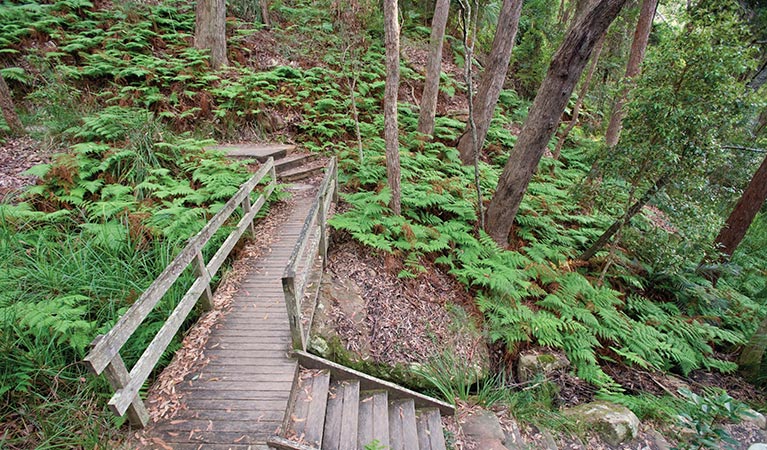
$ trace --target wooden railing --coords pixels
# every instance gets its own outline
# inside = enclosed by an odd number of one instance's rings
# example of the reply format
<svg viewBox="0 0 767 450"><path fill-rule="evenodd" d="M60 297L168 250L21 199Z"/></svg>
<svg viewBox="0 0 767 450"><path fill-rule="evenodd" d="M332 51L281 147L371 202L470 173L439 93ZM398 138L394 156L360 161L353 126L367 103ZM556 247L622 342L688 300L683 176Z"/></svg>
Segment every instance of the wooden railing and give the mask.
<svg viewBox="0 0 767 450"><path fill-rule="evenodd" d="M109 402L109 407L115 414L122 416L127 412L132 425L142 427L148 423L149 415L138 393L165 350L199 299L204 310L212 309L212 296L210 282L247 228L255 232L253 224L254 217L266 202L276 186L276 175L273 158L270 158L253 177L248 180L226 204L187 244L184 248L135 302L106 335L99 336L93 341L90 353L85 357L85 361L93 372L98 375L104 373L115 393ZM175 282L190 264L194 264L197 277L129 373L120 354L121 349ZM201 250L241 204L242 218L207 264ZM251 194L267 173L271 173L271 180L255 202L251 205Z"/></svg>
<svg viewBox="0 0 767 450"><path fill-rule="evenodd" d="M310 329L323 269L326 263L328 246L327 219L331 204L338 200L338 178L337 163L334 156L327 165L326 172L315 199L311 206L283 275L282 282L294 349L305 350Z"/></svg>

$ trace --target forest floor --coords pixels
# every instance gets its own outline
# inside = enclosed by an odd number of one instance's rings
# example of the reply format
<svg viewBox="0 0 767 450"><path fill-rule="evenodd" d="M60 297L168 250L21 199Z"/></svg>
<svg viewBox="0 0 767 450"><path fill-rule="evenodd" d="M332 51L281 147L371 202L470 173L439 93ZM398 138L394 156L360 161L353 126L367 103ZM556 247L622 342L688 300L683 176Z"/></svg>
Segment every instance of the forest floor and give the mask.
<svg viewBox="0 0 767 450"><path fill-rule="evenodd" d="M36 183L36 176L22 174L27 170L35 165L49 162L51 156L54 151L30 137L8 138L5 142L0 141L0 202L8 196L19 192L23 187Z"/></svg>

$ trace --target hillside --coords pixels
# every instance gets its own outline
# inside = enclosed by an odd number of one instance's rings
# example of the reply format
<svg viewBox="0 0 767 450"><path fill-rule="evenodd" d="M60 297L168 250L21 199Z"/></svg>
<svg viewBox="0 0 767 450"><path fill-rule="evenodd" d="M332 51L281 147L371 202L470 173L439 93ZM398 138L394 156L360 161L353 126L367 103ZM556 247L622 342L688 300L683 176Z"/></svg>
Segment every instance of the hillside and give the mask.
<svg viewBox="0 0 767 450"><path fill-rule="evenodd" d="M0 448L91 448L115 446L127 437L125 419L113 417L105 404L111 394L104 379L90 375L81 362L94 338L108 330L184 246L239 188L256 165L234 161L207 148L232 141L293 143L305 152L338 157L342 197L334 218L329 278L360 291L359 304L348 307L327 298L324 328L336 340L313 351L455 402L470 412L479 407L494 410L507 430L515 423L529 445L543 446L548 432L560 445L603 446L566 412L598 400L624 405L646 424L639 439L650 443L652 428L682 448L717 448L735 437L734 449L765 441L764 431L741 417L746 408L765 413L765 357L748 367L741 355L759 353L760 324L767 316L767 216L760 202L743 241L731 255L719 254L717 234L757 170L767 143L763 124L764 88L744 89L762 54L748 30L762 9L747 17L733 1L700 6L703 15L663 6L659 13L689 24L686 29L656 18L641 76L629 94L620 145L608 147L604 138L615 96L627 89L622 79L639 5L626 5L594 54L592 86L579 72L559 123L554 124L503 244L487 223L516 145L535 125L538 88L576 16L577 2L525 2L518 32L484 143L473 164L463 165L458 146L471 133L461 10L453 5L445 41L433 133L417 132L429 57L432 5L401 3L400 79L396 91L401 214L395 214L385 127L387 78L383 16L379 6L362 2L270 2L268 28L246 2L230 2L226 23L227 65L214 71L208 50L194 48L195 6L186 2L30 1L0 4L0 69L24 128L20 137L0 120ZM478 7L470 81L477 95L489 66L501 1ZM133 364L194 278L188 272L123 351L128 366ZM196 311L170 346L153 375L167 365L202 311ZM524 375L521 360L533 357L567 362ZM231 222L202 251L209 257L235 224ZM455 424L453 448L471 448ZM278 207L289 195L280 188L270 202ZM618 231L601 241L612 225Z"/></svg>

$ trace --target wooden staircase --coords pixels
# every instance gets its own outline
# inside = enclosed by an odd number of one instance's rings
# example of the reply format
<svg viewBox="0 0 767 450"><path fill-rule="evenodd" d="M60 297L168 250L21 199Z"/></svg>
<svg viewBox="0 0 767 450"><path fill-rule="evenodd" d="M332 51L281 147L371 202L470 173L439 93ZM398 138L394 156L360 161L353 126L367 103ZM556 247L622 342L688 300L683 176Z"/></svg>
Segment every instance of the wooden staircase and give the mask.
<svg viewBox="0 0 767 450"><path fill-rule="evenodd" d="M281 181L290 183L314 176L322 173L327 162L318 159L316 154L298 152L296 146L287 144L228 144L212 147L211 149L225 152L230 158L247 159L254 159L261 163L266 162L270 156L274 159L276 172Z"/></svg>
<svg viewBox="0 0 767 450"><path fill-rule="evenodd" d="M296 351L300 367L281 431L267 442L271 448L286 450L376 450L380 449L401 450L446 450L441 419L442 414L453 414L455 409L450 405L304 352Z"/></svg>

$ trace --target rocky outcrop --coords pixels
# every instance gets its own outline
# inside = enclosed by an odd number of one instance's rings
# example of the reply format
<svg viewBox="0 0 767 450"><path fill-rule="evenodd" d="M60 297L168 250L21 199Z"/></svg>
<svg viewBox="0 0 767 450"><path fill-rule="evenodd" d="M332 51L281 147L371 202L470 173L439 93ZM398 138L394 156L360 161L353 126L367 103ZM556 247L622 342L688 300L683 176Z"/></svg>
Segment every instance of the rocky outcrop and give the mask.
<svg viewBox="0 0 767 450"><path fill-rule="evenodd" d="M640 422L636 415L624 406L603 401L599 401L581 405L565 410L564 414L577 423L582 424L599 435L600 439L614 446L631 440L638 435Z"/></svg>
<svg viewBox="0 0 767 450"><path fill-rule="evenodd" d="M539 377L545 378L554 371L570 367L570 362L564 355L553 353L525 353L520 355L517 365L517 376L519 381L523 383L533 380Z"/></svg>

